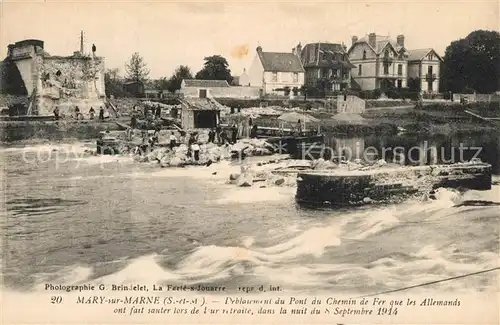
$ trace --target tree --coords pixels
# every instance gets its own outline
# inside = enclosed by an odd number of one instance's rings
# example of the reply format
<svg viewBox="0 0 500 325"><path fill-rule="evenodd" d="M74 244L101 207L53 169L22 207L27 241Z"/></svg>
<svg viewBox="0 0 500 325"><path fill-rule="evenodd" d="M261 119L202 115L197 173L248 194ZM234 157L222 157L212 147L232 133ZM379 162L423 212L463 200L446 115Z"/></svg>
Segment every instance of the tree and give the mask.
<svg viewBox="0 0 500 325"><path fill-rule="evenodd" d="M206 57L204 59L205 62L203 67L196 75L196 79L213 80L225 80L231 83L233 78L232 79L231 73L227 60L223 57L219 55L212 56Z"/></svg>
<svg viewBox="0 0 500 325"><path fill-rule="evenodd" d="M182 80L187 79L191 79L193 78L192 73L189 67L181 65L176 69L174 73L168 81L168 84L166 89L170 92L174 93L175 91L180 89L181 87Z"/></svg>
<svg viewBox="0 0 500 325"><path fill-rule="evenodd" d="M122 97L123 97L130 95L126 93L123 88L123 79L120 77L118 69L107 69L104 76L105 86L105 91L107 96Z"/></svg>
<svg viewBox="0 0 500 325"><path fill-rule="evenodd" d="M129 61L125 66L126 74L126 79L129 81L141 82L145 82L149 75L149 69L147 69L147 65L144 60L136 51L132 56Z"/></svg>
<svg viewBox="0 0 500 325"><path fill-rule="evenodd" d="M155 81L154 84L154 88L158 90L167 90L169 86L169 79L165 78L167 77L163 77Z"/></svg>
<svg viewBox="0 0 500 325"><path fill-rule="evenodd" d="M500 35L497 31L476 30L471 33L464 39L453 41L447 48L443 60L441 71L441 81L442 91L463 92L467 89L473 89L480 93L490 93L498 90L499 85L500 65Z"/></svg>

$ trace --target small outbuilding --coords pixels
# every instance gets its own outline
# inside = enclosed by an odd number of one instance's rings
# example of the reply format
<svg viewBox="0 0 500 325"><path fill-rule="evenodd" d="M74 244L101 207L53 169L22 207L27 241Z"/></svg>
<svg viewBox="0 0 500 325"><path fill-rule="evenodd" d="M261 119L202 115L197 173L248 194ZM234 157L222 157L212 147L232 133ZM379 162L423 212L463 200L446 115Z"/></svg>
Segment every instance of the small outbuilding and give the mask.
<svg viewBox="0 0 500 325"><path fill-rule="evenodd" d="M181 125L184 130L215 128L220 122L220 113L222 105L213 99L211 98L185 98L179 100L181 103Z"/></svg>
<svg viewBox="0 0 500 325"><path fill-rule="evenodd" d="M194 98L221 97L226 97L222 94L227 94L230 90L230 86L226 80L208 80L188 79L184 79L181 84L180 92L187 98L189 97Z"/></svg>

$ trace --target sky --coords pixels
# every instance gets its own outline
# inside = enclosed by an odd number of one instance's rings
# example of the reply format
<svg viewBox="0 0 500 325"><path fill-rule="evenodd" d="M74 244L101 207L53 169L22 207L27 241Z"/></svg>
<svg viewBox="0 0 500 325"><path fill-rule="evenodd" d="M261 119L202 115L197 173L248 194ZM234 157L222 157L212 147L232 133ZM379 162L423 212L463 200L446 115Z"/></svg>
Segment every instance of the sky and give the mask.
<svg viewBox="0 0 500 325"><path fill-rule="evenodd" d="M178 65L188 65L195 74L203 66L203 57L219 54L227 59L233 75L240 75L244 69L249 69L257 46L262 46L263 51L278 52L290 52L299 42L303 44L319 42L345 43L349 48L353 34L360 37L372 32L393 37L404 33L406 49L433 48L442 55L451 41L466 37L472 31L477 29L500 30L499 0L459 1L455 0L425 1L362 1L296 2L290 1L270 2L206 1L202 2L136 1L19 1L0 0L0 49L6 56L8 44L25 39L39 39L45 41L45 50L52 55L70 55L80 47L80 30L85 32L85 50L89 52L93 43L97 47L96 55L105 56L106 68L117 68L123 76L125 63L134 52L139 52L149 66L151 78L169 77Z"/></svg>

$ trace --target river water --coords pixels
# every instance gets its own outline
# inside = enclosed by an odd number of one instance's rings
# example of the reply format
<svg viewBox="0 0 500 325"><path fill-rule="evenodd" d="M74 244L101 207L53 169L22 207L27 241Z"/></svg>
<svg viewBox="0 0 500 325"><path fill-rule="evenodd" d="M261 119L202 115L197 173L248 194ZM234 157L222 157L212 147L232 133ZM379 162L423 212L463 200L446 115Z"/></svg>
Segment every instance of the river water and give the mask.
<svg viewBox="0 0 500 325"><path fill-rule="evenodd" d="M231 288L241 285L279 285L287 291L370 294L483 270L498 266L500 208L496 206L453 206L463 200L500 201L500 187L497 182L491 191L471 191L462 195L447 189L439 189L436 201L412 201L401 204L351 209L309 210L298 208L294 201L294 188L238 188L225 183L229 172L238 167L225 164L201 168L163 169L153 164L138 163L127 157L97 157L83 154L92 144L77 143L3 148L2 198L7 211L1 220L3 239L2 272L4 284L9 290L24 292L40 290L43 283L74 284L93 282L117 284L139 283L152 284L224 284ZM427 292L483 292L497 289L497 271L415 289Z"/></svg>

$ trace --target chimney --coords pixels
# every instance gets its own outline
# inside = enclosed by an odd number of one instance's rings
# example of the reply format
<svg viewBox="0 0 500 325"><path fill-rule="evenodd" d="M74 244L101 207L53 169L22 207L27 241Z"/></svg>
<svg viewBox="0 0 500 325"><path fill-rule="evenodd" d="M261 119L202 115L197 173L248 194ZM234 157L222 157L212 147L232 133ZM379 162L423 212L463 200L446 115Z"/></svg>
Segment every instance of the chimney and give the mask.
<svg viewBox="0 0 500 325"><path fill-rule="evenodd" d="M300 58L302 50L302 46L300 42L299 43L296 48L296 50L297 56L299 56Z"/></svg>
<svg viewBox="0 0 500 325"><path fill-rule="evenodd" d="M404 35L398 35L397 38L397 44L402 47L404 47L404 43L405 39Z"/></svg>
<svg viewBox="0 0 500 325"><path fill-rule="evenodd" d="M352 36L352 45L353 45L358 41L358 37L356 36Z"/></svg>
<svg viewBox="0 0 500 325"><path fill-rule="evenodd" d="M374 33L370 33L368 36L368 42L371 47L375 48L376 46L376 34Z"/></svg>
<svg viewBox="0 0 500 325"><path fill-rule="evenodd" d="M262 47L259 45L256 49L257 53L261 53L262 51Z"/></svg>

